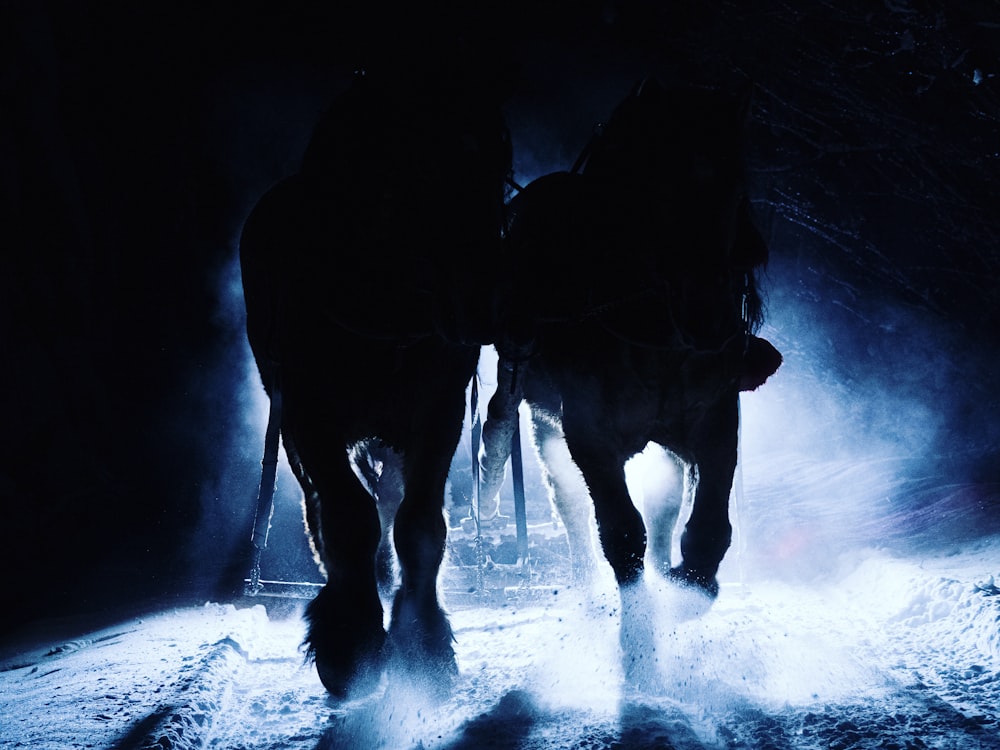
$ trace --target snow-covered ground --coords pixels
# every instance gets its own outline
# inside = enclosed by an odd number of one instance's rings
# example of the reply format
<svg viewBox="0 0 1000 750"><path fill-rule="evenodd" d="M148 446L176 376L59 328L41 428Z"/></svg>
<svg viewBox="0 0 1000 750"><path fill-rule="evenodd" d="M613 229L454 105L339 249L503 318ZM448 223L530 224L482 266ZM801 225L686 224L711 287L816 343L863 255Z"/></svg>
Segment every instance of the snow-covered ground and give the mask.
<svg viewBox="0 0 1000 750"><path fill-rule="evenodd" d="M442 705L429 705L395 685L364 701L333 706L299 648L304 631L299 613L266 600L244 606L211 602L132 618L64 640L42 630L5 648L0 669L0 748L194 748L296 750L300 748L502 748L632 749L644 748L1000 748L1000 537L945 556L903 558L872 550L855 552L833 579L805 584L753 578L725 585L715 605L699 618L680 621L671 614L678 604L676 592L655 587L659 685L624 685L617 657L617 594L602 582L589 594L555 587L536 597L479 607L469 600L452 607L460 674L454 695ZM458 571L445 574L445 586Z"/></svg>
<svg viewBox="0 0 1000 750"><path fill-rule="evenodd" d="M604 563L592 590L570 588L562 528L551 524L535 468L528 466L530 565L510 564L514 528L489 530L482 569L475 565L473 538L459 527L451 529L442 586L454 629L460 674L451 698L436 706L392 683L365 701L331 704L312 667L303 661L302 602L263 598L172 607L95 624L73 619L40 622L0 646L0 750L19 748L216 748L220 750L383 749L387 750L737 748L752 750L905 748L1000 749L1000 535L985 526L996 503L996 488L942 472L929 456L941 446L914 405L880 398L886 413L919 427L908 442L865 412L863 426L846 410L857 402L830 388L819 388L790 362L786 373L743 401L742 457L733 492L734 543L720 571L721 594L709 609L691 618L691 603L665 584L649 581L657 641L655 669L649 684L624 684L618 648L619 599Z"/></svg>

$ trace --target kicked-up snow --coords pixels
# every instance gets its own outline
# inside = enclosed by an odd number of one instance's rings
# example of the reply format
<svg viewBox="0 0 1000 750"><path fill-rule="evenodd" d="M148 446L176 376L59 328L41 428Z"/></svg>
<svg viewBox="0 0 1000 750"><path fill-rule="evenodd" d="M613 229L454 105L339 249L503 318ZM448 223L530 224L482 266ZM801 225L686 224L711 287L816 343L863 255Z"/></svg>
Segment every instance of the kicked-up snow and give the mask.
<svg viewBox="0 0 1000 750"><path fill-rule="evenodd" d="M452 696L436 705L398 684L384 684L376 696L351 703L331 703L299 647L305 630L299 612L265 601L247 606L213 603L134 618L63 641L39 631L6 647L0 673L0 748L193 748L295 750L307 748L369 748L439 750L564 748L632 750L639 748L929 748L1000 749L1000 589L1000 538L948 556L900 557L869 550L841 563L842 574L822 583L790 583L761 576L726 585L710 609L669 587L651 583L656 652L647 684L624 684L618 653L619 596L606 580L586 592L554 587L521 600L513 590L501 605L463 601L452 610L460 675Z"/></svg>

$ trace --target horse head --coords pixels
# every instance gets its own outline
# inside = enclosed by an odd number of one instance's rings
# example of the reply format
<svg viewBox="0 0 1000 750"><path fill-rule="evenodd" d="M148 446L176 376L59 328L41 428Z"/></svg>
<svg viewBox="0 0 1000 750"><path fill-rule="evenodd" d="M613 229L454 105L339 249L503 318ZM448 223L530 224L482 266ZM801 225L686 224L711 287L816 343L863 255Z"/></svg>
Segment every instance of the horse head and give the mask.
<svg viewBox="0 0 1000 750"><path fill-rule="evenodd" d="M590 177L610 183L644 208L653 207L675 230L682 227L691 233L686 251L689 263L703 260L705 251L718 251L718 245L730 244L713 235L712 225L730 226L732 222L718 219L736 217L744 186L743 139L750 101L744 92L735 94L719 89L688 86L667 88L653 78L647 78L638 84L613 112L594 144L584 171Z"/></svg>
<svg viewBox="0 0 1000 750"><path fill-rule="evenodd" d="M667 88L652 77L640 82L616 108L593 145L582 175L600 186L604 200L614 202L614 211L625 218L630 234L626 244L635 257L631 258L664 288L676 330L686 342L700 349L717 348L739 330L752 334L759 326L763 316L756 274L767 262L767 245L755 227L745 186L744 131L749 116L750 88L733 93L722 89L688 86Z"/></svg>
<svg viewBox="0 0 1000 750"><path fill-rule="evenodd" d="M303 159L301 180L309 200L303 222L316 239L302 265L305 280L326 285L312 296L323 303L326 316L353 331L373 338L406 340L429 335L441 335L453 342L478 346L492 340L492 298L480 291L490 268L483 259L500 255L506 191L512 160L511 143L501 107L508 92L502 81L447 67L404 71L385 66L357 72L351 86L334 100L317 125Z"/></svg>

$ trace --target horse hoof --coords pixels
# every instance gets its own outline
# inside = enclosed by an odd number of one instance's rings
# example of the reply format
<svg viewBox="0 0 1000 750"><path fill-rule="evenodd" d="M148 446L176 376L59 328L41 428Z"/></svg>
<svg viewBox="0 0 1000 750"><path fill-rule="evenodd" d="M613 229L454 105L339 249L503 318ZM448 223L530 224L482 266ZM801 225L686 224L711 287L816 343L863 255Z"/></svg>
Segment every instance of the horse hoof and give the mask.
<svg viewBox="0 0 1000 750"><path fill-rule="evenodd" d="M510 516L498 514L488 519L483 519L481 522L481 527L491 530L505 530L510 524L511 520Z"/></svg>
<svg viewBox="0 0 1000 750"><path fill-rule="evenodd" d="M445 622L445 627L423 632L404 628L391 629L386 646L387 663L397 668L431 674L454 676L458 673L457 662L452 644L454 640L450 627Z"/></svg>
<svg viewBox="0 0 1000 750"><path fill-rule="evenodd" d="M478 521L478 526L475 517L469 517L461 519L460 524L462 531L467 534L474 535L481 530L502 531L510 525L511 517L499 514L487 518L483 518Z"/></svg>
<svg viewBox="0 0 1000 750"><path fill-rule="evenodd" d="M374 692L380 684L383 670L380 658L365 660L349 668L339 665L330 665L317 658L316 663L317 673L321 682L331 697L337 700L352 700L365 697Z"/></svg>
<svg viewBox="0 0 1000 750"><path fill-rule="evenodd" d="M703 594L712 600L718 598L719 584L715 576L688 569L682 565L669 569L668 580L684 588L695 590Z"/></svg>
<svg viewBox="0 0 1000 750"><path fill-rule="evenodd" d="M386 647L387 667L392 680L407 683L428 699L439 702L449 698L459 671L453 645L454 639L451 628L443 611L436 607L430 612L422 612L417 617L404 600L399 600L395 609Z"/></svg>
<svg viewBox="0 0 1000 750"><path fill-rule="evenodd" d="M373 603L367 608L355 607L353 618L346 618L339 606L346 596L326 586L307 607L306 618L309 626L306 639L307 655L314 663L320 680L329 693L336 699L355 699L371 693L378 687L385 667L386 633L382 626L381 604L373 591L366 597Z"/></svg>
<svg viewBox="0 0 1000 750"><path fill-rule="evenodd" d="M423 666L417 667L410 665L397 665L389 670L390 685L394 685L398 689L406 690L411 695L417 696L429 706L437 706L442 704L452 697L458 674L457 667L451 664L429 665L425 662Z"/></svg>

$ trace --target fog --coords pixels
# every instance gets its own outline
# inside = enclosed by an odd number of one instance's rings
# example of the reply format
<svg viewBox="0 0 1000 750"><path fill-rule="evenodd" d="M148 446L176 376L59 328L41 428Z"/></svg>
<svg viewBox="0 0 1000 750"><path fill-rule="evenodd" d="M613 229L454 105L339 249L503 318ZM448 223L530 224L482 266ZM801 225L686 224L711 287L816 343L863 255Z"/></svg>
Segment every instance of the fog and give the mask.
<svg viewBox="0 0 1000 750"><path fill-rule="evenodd" d="M770 244L771 260L763 279L768 318L760 334L772 341L785 356L781 369L759 390L741 395L741 456L734 487L732 516L738 541L721 570L723 579L732 581L751 571L802 582L835 574L853 554L876 546L907 554L957 547L989 530L996 511L996 470L992 460L998 441L997 403L981 383L998 355L996 349L911 296L909 289L885 283L879 261L828 251L833 239L813 229L825 220L799 211L793 219L776 211L772 193L753 196L759 224ZM222 474L205 505L217 504L228 517L246 525L254 497L247 494L247 469L262 451L268 405L243 335L242 296L235 255L219 278L218 303L227 331L228 355L219 365L220 386L240 393L240 408L230 440L216 464ZM516 180L570 168L601 118L580 116L566 130L540 127L535 119L522 121L512 115ZM284 462L280 470L271 545L264 559L276 579L317 581L317 577L303 541L298 488ZM521 410L531 520L545 521L551 514L530 440L527 406ZM481 415L495 385L495 351L484 348L479 373ZM620 92L629 90L624 79L577 105L581 111L610 111ZM455 460L455 482L468 481L470 413ZM500 512L513 518L509 475ZM192 556L212 537L205 533L192 541ZM847 276L843 263L851 265L859 276Z"/></svg>

